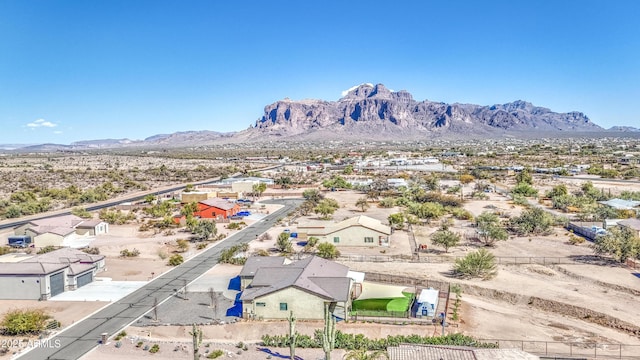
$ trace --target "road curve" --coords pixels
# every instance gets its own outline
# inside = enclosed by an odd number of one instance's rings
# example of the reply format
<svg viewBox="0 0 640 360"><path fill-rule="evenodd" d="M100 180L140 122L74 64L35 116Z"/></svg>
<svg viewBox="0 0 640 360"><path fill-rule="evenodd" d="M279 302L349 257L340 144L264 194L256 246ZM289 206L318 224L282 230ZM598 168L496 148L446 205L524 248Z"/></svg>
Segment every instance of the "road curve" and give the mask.
<svg viewBox="0 0 640 360"><path fill-rule="evenodd" d="M303 199L278 199L264 202L285 205L261 220L220 242L179 266L153 280L146 285L120 300L108 305L89 317L69 327L53 337L43 342L43 346L35 348L19 356L20 360L73 360L78 359L98 345L98 341L102 333L107 333L111 336L118 332L151 310L155 301L161 302L173 295L184 286L185 282L190 283L216 265L221 252L236 244L247 243L273 226L279 218L283 217L290 212L301 203Z"/></svg>

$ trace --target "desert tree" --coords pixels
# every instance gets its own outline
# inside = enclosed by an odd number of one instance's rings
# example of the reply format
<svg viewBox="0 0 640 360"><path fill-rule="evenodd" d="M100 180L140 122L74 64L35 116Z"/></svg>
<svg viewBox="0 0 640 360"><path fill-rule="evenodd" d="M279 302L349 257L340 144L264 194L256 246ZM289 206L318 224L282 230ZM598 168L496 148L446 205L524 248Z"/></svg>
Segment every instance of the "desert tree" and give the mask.
<svg viewBox="0 0 640 360"><path fill-rule="evenodd" d="M393 213L395 214L390 214L388 217L388 221L391 226L396 229L401 229L405 226L404 225L405 218L403 213Z"/></svg>
<svg viewBox="0 0 640 360"><path fill-rule="evenodd" d="M275 245L277 250L284 254L289 254L293 253L293 247L290 240L290 234L285 232L282 232L278 237L276 241L276 245Z"/></svg>
<svg viewBox="0 0 640 360"><path fill-rule="evenodd" d="M597 236L592 246L592 248L596 254L601 255L603 254L612 256L616 261L623 262L630 258L640 258L640 238L633 230L626 227L614 227L607 230L607 233L603 235Z"/></svg>
<svg viewBox="0 0 640 360"><path fill-rule="evenodd" d="M533 235L545 235L550 233L556 221L555 217L551 214L540 208L535 207L523 211L520 216L514 217L509 220L508 226L510 230L520 236Z"/></svg>
<svg viewBox="0 0 640 360"><path fill-rule="evenodd" d="M304 190L302 196L303 194L304 199L308 201L313 204L318 204L323 198L324 200L324 195L317 189L307 189L305 190Z"/></svg>
<svg viewBox="0 0 640 360"><path fill-rule="evenodd" d="M444 247L446 253L449 248L458 245L461 239L460 235L447 229L440 229L433 234L431 238L433 244Z"/></svg>
<svg viewBox="0 0 640 360"><path fill-rule="evenodd" d="M326 220L330 219L332 214L337 210L339 206L335 200L331 199L323 199L314 209L315 213L320 215L320 218Z"/></svg>
<svg viewBox="0 0 640 360"><path fill-rule="evenodd" d="M485 211L476 217L476 223L478 228L478 232L482 241L488 246L493 246L496 241L503 241L508 238L508 234L506 230L501 226L499 218L497 214L490 212Z"/></svg>
<svg viewBox="0 0 640 360"><path fill-rule="evenodd" d="M360 208L362 212L365 212L369 207L370 206L368 202L366 197L361 197L356 201L355 205Z"/></svg>
<svg viewBox="0 0 640 360"><path fill-rule="evenodd" d="M200 241L206 241L217 234L217 228L215 222L206 220L201 220L197 222L197 223L194 229L192 230L195 240Z"/></svg>

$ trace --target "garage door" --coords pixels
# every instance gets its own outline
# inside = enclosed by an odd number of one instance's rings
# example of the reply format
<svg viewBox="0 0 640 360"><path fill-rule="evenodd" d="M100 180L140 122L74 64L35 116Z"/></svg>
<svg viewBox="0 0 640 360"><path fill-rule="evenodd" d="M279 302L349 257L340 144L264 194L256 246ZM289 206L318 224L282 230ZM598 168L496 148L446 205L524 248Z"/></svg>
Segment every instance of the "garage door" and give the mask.
<svg viewBox="0 0 640 360"><path fill-rule="evenodd" d="M79 288L92 282L92 277L93 273L92 272L88 272L88 273L78 276L76 280L77 284L77 288Z"/></svg>
<svg viewBox="0 0 640 360"><path fill-rule="evenodd" d="M64 274L65 273L61 272L60 273L54 274L50 276L50 281L51 295L52 297L64 292Z"/></svg>

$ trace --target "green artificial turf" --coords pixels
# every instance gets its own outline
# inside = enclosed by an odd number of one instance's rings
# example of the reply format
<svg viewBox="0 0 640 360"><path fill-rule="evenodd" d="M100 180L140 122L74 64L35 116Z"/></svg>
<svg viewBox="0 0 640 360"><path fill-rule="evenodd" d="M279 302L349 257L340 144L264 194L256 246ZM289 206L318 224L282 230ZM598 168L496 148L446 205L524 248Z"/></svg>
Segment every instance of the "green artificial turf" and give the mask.
<svg viewBox="0 0 640 360"><path fill-rule="evenodd" d="M377 299L355 300L353 301L352 308L353 311L363 310L386 311L397 311L395 312L407 311L413 297L414 293L410 293L402 292L406 296L401 298L383 299Z"/></svg>

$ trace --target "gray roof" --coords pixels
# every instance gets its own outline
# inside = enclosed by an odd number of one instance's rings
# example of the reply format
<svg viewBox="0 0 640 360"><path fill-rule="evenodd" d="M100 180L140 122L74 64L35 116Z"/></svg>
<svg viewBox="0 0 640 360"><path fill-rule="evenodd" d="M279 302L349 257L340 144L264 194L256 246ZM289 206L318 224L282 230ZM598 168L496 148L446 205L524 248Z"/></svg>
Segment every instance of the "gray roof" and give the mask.
<svg viewBox="0 0 640 360"><path fill-rule="evenodd" d="M73 215L62 215L64 216L59 216L41 219L33 220L29 222L31 224L35 226L65 227L70 228L74 228L85 220L77 216Z"/></svg>
<svg viewBox="0 0 640 360"><path fill-rule="evenodd" d="M58 250L26 258L22 261L10 263L0 263L0 275L43 275L52 273L70 267L69 272L70 275L79 274L95 267L95 263L103 259L104 255L91 255L75 249L68 248L64 248Z"/></svg>
<svg viewBox="0 0 640 360"><path fill-rule="evenodd" d="M101 220L86 220L74 215L66 215L62 216L59 216L48 218L33 220L29 222L26 229L39 235L41 234L50 233L63 236L63 237L75 232L75 228L94 228L102 222Z"/></svg>
<svg viewBox="0 0 640 360"><path fill-rule="evenodd" d="M239 275L241 277L254 276L257 270L262 267L282 266L286 258L285 257L257 256L252 256L247 259Z"/></svg>
<svg viewBox="0 0 640 360"><path fill-rule="evenodd" d="M350 290L350 279L348 275L348 267L316 256L311 256L286 265L281 262L280 266L258 267L255 271L255 276L250 286L244 290L240 298L242 300L252 300L289 287L294 287L332 301L347 301ZM251 273L243 269L241 273ZM252 263L256 260L248 260L247 263ZM255 268L255 264L250 264L251 268Z"/></svg>
<svg viewBox="0 0 640 360"><path fill-rule="evenodd" d="M390 360L538 360L539 357L517 349L491 349L451 346L425 345L417 345L401 344L401 345L387 348L387 352Z"/></svg>
<svg viewBox="0 0 640 360"><path fill-rule="evenodd" d="M80 228L94 228L103 223L104 223L104 221L97 219L95 220L90 220L84 221L75 227Z"/></svg>
<svg viewBox="0 0 640 360"><path fill-rule="evenodd" d="M637 209L640 205L640 201L625 200L623 199L616 198L605 201L599 201L600 204L606 205L615 209L620 210L626 210Z"/></svg>
<svg viewBox="0 0 640 360"><path fill-rule="evenodd" d="M26 262L20 262L16 263L0 263L0 275L44 275L48 274L65 269L70 265L68 264L56 263L58 264L50 263Z"/></svg>
<svg viewBox="0 0 640 360"><path fill-rule="evenodd" d="M618 222L617 224L637 231L640 231L640 219L639 219L629 218L631 219L626 219Z"/></svg>

